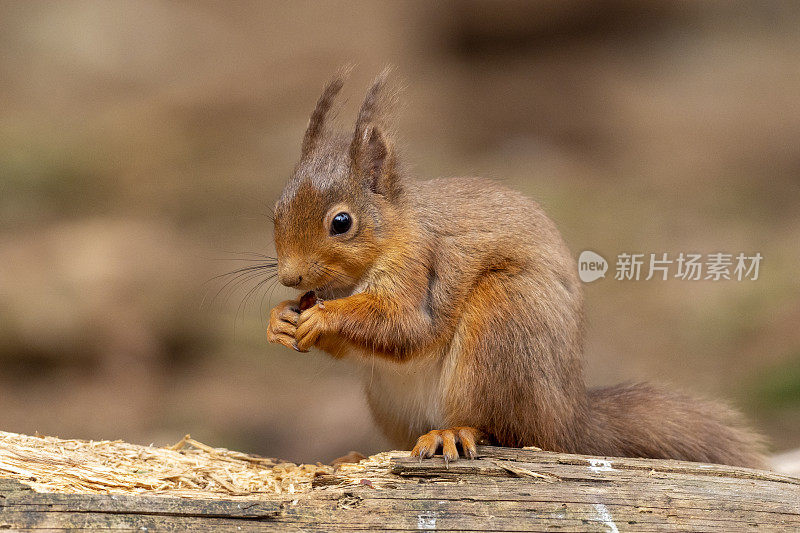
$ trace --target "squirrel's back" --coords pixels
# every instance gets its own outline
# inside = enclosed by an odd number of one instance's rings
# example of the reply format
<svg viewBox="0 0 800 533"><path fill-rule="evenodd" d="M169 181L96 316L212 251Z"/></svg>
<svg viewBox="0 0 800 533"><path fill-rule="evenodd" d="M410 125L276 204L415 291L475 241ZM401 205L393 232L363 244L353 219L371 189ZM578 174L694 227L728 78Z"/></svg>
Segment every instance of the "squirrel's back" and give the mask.
<svg viewBox="0 0 800 533"><path fill-rule="evenodd" d="M496 181L478 177L451 177L407 182L407 189L415 210L420 213L429 231L442 236L468 236L477 238L502 239L522 238L523 242L517 244L533 243L543 237L563 243L558 231L539 205L532 199Z"/></svg>
<svg viewBox="0 0 800 533"><path fill-rule="evenodd" d="M574 258L555 225L537 202L497 181L473 177L452 177L420 181L408 181L409 200L421 222L422 239L435 249L444 269L448 263L458 264L461 272L466 266L478 271L491 270L493 266L513 266L525 270L532 270L545 277L551 276L567 289L567 295L578 313L582 307L582 292L578 281Z"/></svg>

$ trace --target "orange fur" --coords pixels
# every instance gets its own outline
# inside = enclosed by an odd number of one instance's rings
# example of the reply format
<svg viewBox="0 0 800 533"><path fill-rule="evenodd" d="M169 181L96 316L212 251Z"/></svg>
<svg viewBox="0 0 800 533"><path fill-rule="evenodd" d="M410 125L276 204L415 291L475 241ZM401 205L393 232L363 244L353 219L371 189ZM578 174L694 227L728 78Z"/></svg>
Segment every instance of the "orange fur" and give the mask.
<svg viewBox="0 0 800 533"><path fill-rule="evenodd" d="M378 424L397 445L409 446L418 440L414 452L425 457L441 444L447 457L455 460L458 441L470 452L478 435L505 446L536 446L550 450L595 454L684 459L752 466L762 465L758 437L742 426L735 414L723 406L643 385L587 391L581 373L584 330L582 291L573 259L554 224L534 201L491 181L465 177L416 182L405 175L386 127L385 73L367 93L353 136L330 134L324 129L325 114L341 83L335 79L323 95L304 139L302 157L275 208L275 235L280 280L302 291L315 290L324 302L303 312L291 314L296 302L284 302L271 314L268 339L304 351L315 345L336 357L350 357L364 363L366 397ZM335 235L330 222L339 213L347 213L353 223L348 231Z"/></svg>

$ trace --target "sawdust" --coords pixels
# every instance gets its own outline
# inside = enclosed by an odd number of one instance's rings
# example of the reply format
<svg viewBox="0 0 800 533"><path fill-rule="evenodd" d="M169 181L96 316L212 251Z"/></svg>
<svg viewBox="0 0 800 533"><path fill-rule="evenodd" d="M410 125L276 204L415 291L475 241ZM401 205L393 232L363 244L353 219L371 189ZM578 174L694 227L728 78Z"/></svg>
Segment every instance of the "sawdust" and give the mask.
<svg viewBox="0 0 800 533"><path fill-rule="evenodd" d="M64 493L126 494L158 494L191 498L229 498L233 496L253 497L300 493L310 490L315 477L334 473L334 467L321 464L296 464L209 446L194 440L188 435L171 447L142 446L119 441L90 441L0 432L0 477L19 479L37 492ZM388 466L390 457L388 453L367 458L358 464L344 465L335 472L340 479L357 478L359 473L369 468Z"/></svg>

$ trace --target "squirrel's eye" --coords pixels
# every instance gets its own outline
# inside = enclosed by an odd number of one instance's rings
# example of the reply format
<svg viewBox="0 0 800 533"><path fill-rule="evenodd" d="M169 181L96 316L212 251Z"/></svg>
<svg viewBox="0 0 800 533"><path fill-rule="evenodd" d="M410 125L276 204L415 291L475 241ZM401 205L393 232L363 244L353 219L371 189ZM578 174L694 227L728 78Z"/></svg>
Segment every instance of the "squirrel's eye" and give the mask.
<svg viewBox="0 0 800 533"><path fill-rule="evenodd" d="M345 212L341 212L334 216L331 223L331 234L336 235L342 234L347 232L351 228L352 224L352 219L350 215Z"/></svg>

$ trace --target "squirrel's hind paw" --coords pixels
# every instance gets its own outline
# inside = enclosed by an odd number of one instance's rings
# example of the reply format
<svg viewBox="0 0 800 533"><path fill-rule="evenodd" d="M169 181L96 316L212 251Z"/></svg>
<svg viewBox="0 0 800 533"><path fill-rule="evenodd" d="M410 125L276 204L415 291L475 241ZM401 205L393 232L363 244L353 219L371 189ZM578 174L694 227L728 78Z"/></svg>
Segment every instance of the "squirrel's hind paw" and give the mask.
<svg viewBox="0 0 800 533"><path fill-rule="evenodd" d="M421 459L432 457L441 446L443 457L446 463L450 461L455 461L460 457L457 444L461 444L464 457L473 459L477 456L476 443L483 439L483 432L471 427L456 427L443 430L433 430L419 437L410 455Z"/></svg>

